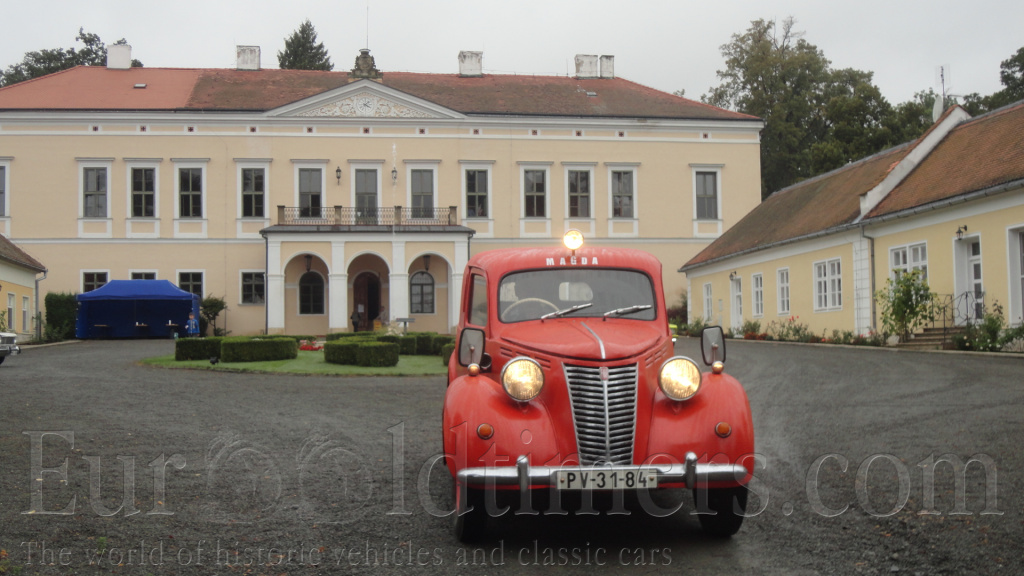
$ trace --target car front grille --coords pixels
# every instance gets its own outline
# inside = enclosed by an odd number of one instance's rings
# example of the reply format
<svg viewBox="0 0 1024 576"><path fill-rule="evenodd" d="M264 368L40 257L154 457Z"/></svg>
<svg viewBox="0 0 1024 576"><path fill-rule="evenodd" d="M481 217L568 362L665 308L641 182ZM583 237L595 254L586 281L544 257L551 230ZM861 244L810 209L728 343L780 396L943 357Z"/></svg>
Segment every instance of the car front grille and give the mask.
<svg viewBox="0 0 1024 576"><path fill-rule="evenodd" d="M8 344L12 345L16 343L16 337L12 336L2 336L4 337L0 337L0 344Z"/></svg>
<svg viewBox="0 0 1024 576"><path fill-rule="evenodd" d="M575 426L578 451L581 465L632 464L637 390L637 364L612 367L589 367L568 365L564 366Z"/></svg>

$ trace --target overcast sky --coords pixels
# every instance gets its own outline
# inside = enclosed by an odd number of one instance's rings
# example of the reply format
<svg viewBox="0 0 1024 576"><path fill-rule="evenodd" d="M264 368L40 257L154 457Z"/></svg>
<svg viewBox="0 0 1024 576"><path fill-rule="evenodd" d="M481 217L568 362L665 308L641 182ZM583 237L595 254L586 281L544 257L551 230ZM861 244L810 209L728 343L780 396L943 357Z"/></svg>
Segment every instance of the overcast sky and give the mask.
<svg viewBox="0 0 1024 576"><path fill-rule="evenodd" d="M750 20L795 18L806 40L821 49L834 67L872 71L884 96L893 104L910 99L915 92L938 87L938 67L947 66L947 92L989 94L1000 89L999 64L1024 46L1024 1L866 0L835 2L823 0L725 0L718 2L677 0L143 0L6 0L0 18L0 67L20 62L26 51L72 46L79 27L99 35L108 45L123 37L133 46L133 55L148 67L229 68L235 65L235 45L260 45L263 66L274 69L285 38L309 17L339 71L351 69L359 49L368 46L381 71L457 73L459 50L483 50L484 73L560 75L574 72L574 54L615 55L615 75L668 92L682 89L695 100L719 82L715 73L725 65L719 47L749 27Z"/></svg>

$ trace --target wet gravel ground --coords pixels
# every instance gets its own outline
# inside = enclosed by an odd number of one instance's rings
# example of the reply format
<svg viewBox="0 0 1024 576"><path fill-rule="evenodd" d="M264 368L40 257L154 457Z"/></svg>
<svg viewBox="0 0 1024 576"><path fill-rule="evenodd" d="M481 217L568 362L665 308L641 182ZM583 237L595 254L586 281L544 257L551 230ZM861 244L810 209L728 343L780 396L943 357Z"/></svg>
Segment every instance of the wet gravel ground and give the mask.
<svg viewBox="0 0 1024 576"><path fill-rule="evenodd" d="M608 507L631 514L517 516L492 522L480 542L470 547L452 539L447 528L447 471L432 465L441 449L440 422L444 378L336 378L268 376L157 369L135 364L141 358L172 353L170 341L113 341L29 348L0 368L0 574L334 574L338 573L481 574L507 573L898 574L1018 574L1024 572L1024 358L729 341L727 369L747 386L754 414L759 463L746 523L734 538L716 541L702 535L688 494L659 495L658 504L681 509L668 517L650 517L633 505ZM676 350L697 358L698 341L682 338Z"/></svg>

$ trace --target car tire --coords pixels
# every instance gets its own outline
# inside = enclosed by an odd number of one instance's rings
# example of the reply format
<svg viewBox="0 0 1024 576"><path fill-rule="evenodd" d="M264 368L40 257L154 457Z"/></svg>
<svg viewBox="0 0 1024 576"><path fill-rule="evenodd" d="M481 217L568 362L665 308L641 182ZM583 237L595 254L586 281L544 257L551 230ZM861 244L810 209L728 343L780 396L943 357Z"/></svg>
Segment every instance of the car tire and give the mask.
<svg viewBox="0 0 1024 576"><path fill-rule="evenodd" d="M702 528L707 535L718 538L727 538L737 533L743 523L748 496L748 489L745 485L739 487L694 490L694 496L697 513Z"/></svg>
<svg viewBox="0 0 1024 576"><path fill-rule="evenodd" d="M453 481L453 498L454 510L452 516L452 528L453 534L459 541L467 543L477 541L482 537L486 524L487 517L484 500L484 492L479 489L475 489L460 485Z"/></svg>
<svg viewBox="0 0 1024 576"><path fill-rule="evenodd" d="M0 364L2 364L6 358L6 356L0 356Z"/></svg>

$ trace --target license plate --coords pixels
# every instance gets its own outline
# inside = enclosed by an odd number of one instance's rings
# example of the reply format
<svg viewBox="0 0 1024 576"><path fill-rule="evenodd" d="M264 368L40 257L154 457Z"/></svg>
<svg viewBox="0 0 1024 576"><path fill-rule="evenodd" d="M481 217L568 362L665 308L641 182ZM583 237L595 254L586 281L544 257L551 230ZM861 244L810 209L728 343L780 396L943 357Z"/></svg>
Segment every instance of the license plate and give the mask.
<svg viewBox="0 0 1024 576"><path fill-rule="evenodd" d="M657 473L652 470L603 470L599 469L566 470L557 472L556 477L557 488L561 490L603 490L626 489L641 489L656 488L658 483Z"/></svg>

